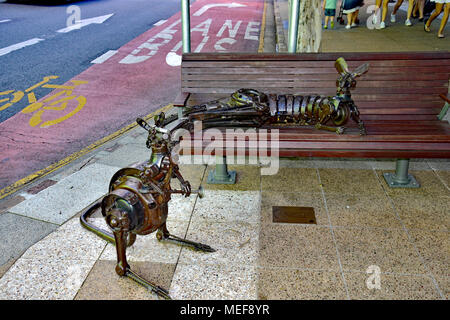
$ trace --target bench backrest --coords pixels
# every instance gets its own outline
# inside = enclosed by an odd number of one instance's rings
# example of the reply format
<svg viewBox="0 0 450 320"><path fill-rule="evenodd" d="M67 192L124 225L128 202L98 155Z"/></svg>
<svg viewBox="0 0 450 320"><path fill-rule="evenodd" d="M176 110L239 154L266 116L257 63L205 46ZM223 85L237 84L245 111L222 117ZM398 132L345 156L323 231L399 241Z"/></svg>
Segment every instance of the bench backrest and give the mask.
<svg viewBox="0 0 450 320"><path fill-rule="evenodd" d="M369 72L357 79L357 86L352 94L364 120L375 121L437 121L437 115L445 103L438 96L448 91L450 72L450 52L419 52L415 53L333 53L311 54L263 54L225 53L201 53L183 54L182 65L182 91L197 94L229 94L240 88L253 88L266 93L311 95L309 94L332 95L336 94L336 81L338 74L334 66L334 61L341 56L345 58L351 70L366 62L370 63Z"/></svg>

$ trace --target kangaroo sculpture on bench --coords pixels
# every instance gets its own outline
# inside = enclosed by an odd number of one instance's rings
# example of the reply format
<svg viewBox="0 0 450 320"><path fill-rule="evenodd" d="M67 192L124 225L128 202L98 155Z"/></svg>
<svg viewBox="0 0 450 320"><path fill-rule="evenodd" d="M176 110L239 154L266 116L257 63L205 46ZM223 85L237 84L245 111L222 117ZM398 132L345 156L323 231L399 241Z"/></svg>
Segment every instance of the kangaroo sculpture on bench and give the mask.
<svg viewBox="0 0 450 320"><path fill-rule="evenodd" d="M356 87L356 78L367 72L369 67L368 63L361 65L351 73L344 58L338 58L335 63L335 67L339 74L336 84L338 92L333 96L309 95L286 95L266 94L253 89L240 89L232 94L230 98L224 98L185 108L183 115L174 129L182 127L191 130L195 121L202 121L203 128L214 127L259 127L265 124L279 124L312 125L318 129L330 131L340 134L344 133L345 127L342 126L351 118L357 125L361 135L365 135L366 131L358 109L351 97L351 90ZM330 120L335 126L326 125Z"/></svg>

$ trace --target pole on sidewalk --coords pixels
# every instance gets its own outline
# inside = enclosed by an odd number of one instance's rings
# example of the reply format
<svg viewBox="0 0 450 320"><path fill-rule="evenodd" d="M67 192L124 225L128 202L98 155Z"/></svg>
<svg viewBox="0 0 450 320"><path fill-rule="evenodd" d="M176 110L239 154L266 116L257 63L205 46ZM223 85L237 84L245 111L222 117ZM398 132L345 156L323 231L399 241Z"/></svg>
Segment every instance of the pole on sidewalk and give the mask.
<svg viewBox="0 0 450 320"><path fill-rule="evenodd" d="M299 16L300 0L290 0L289 13L289 22L288 39L288 52L291 53L296 53L297 47L298 28L299 20Z"/></svg>
<svg viewBox="0 0 450 320"><path fill-rule="evenodd" d="M181 12L182 34L182 45L183 53L190 53L191 51L190 27L190 0L181 0ZM182 107L178 107L178 117L179 119L183 117L183 109Z"/></svg>
<svg viewBox="0 0 450 320"><path fill-rule="evenodd" d="M400 187L407 188L418 188L421 186L416 179L410 174L408 174L409 164L409 159L397 159L396 164L396 169L395 173L384 173L383 175L388 186L392 188Z"/></svg>
<svg viewBox="0 0 450 320"><path fill-rule="evenodd" d="M190 53L191 51L190 29L190 1L188 0L181 0L181 9L182 31L182 35L183 53Z"/></svg>

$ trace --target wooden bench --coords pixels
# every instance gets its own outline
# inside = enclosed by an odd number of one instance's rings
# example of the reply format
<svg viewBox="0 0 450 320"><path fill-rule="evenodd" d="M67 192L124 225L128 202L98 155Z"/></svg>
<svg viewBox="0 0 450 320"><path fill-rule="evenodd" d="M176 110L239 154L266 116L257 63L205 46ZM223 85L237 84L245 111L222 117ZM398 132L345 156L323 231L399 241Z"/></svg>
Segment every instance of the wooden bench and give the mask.
<svg viewBox="0 0 450 320"><path fill-rule="evenodd" d="M305 94L335 95L337 72L334 67L334 61L339 57L344 57L351 70L366 62L370 64L369 71L357 80L357 86L352 92L352 97L359 109L367 131L367 136L360 136L356 126L351 119L346 125L349 129L342 135L317 130L310 127L290 127L273 125L264 128L269 129L279 129L279 155L283 157L334 157L357 158L397 158L397 170L389 182L393 186L418 186L411 183L413 178L408 173L408 158L450 158L450 124L438 118L445 102L438 96L449 92L450 52L417 52L415 53L332 53L310 54L248 54L226 53L195 53L183 55L181 69L181 93L174 105L181 107L200 103L226 96L240 88L253 88L265 93L286 94ZM196 147L194 142L190 151L194 154L201 154L206 146ZM249 154L248 144L245 153Z"/></svg>

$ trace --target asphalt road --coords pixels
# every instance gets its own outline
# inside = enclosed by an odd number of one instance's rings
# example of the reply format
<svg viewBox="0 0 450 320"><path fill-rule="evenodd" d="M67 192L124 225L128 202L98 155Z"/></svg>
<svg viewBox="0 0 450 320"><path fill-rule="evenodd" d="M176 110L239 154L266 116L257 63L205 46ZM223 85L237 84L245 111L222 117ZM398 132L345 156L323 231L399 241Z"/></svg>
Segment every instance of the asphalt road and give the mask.
<svg viewBox="0 0 450 320"><path fill-rule="evenodd" d="M8 1L0 0L0 51L13 45L37 38L43 40L38 43L0 55L0 93L9 90L24 90L41 81L45 76L54 75L59 77L56 82L60 84L64 83L91 66L92 61L108 51L117 49L152 27L158 21L166 19L180 10L180 0L90 0L66 2L62 0L58 1ZM80 7L81 20L110 14L114 14L101 24L92 23L78 30L62 33L56 31L66 27L66 22L73 11L68 14L66 10L71 4ZM26 95L18 102L0 112L0 122L4 121L20 111L29 104ZM48 93L48 89L38 88L33 91L38 99Z"/></svg>

